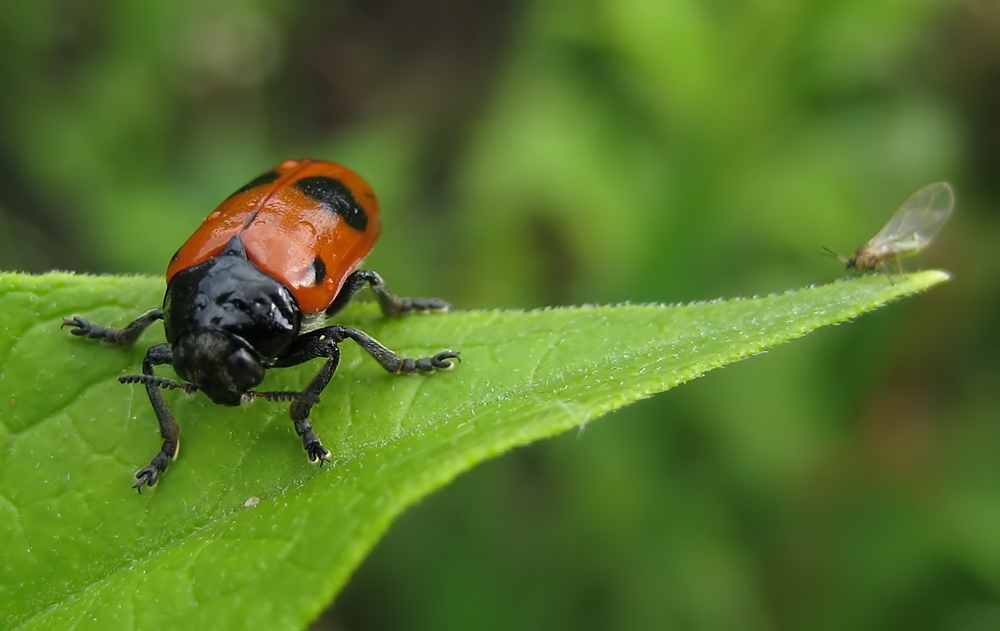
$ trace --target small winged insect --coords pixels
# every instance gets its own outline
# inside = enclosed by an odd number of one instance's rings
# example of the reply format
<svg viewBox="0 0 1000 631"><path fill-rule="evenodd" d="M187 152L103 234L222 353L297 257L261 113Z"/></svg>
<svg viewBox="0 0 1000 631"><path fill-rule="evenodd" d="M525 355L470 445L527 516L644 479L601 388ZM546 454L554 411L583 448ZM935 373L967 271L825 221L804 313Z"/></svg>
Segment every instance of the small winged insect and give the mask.
<svg viewBox="0 0 1000 631"><path fill-rule="evenodd" d="M898 258L915 254L927 245L951 215L955 202L954 191L948 183L938 182L924 187L912 195L896 212L887 224L871 239L863 245L850 258L845 258L824 247L826 252L839 260L849 269L864 273L879 268L895 258L898 270L903 272Z"/></svg>

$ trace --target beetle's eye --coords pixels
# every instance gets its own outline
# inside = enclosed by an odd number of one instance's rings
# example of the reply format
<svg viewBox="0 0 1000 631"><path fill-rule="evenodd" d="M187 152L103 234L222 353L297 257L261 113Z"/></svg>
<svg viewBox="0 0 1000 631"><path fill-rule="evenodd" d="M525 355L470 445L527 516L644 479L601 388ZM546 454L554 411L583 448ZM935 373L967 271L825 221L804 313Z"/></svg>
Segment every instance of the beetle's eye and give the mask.
<svg viewBox="0 0 1000 631"><path fill-rule="evenodd" d="M234 386L240 391L245 391L259 384L264 378L265 369L257 359L246 349L239 349L231 354L227 361L227 371Z"/></svg>

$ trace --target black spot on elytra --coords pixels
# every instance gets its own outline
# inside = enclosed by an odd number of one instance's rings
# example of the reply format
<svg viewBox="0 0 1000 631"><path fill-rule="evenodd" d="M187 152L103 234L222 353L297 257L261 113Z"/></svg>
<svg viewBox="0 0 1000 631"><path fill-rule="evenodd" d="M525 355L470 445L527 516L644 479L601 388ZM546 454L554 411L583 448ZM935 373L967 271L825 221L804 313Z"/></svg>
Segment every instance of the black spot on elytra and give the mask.
<svg viewBox="0 0 1000 631"><path fill-rule="evenodd" d="M327 269L325 264L320 257L314 259L312 266L314 274L314 284L319 285L326 279Z"/></svg>
<svg viewBox="0 0 1000 631"><path fill-rule="evenodd" d="M262 185L271 183L277 180L281 175L275 171L270 171L259 176L248 183L233 193L230 197L237 195L237 194L245 192Z"/></svg>
<svg viewBox="0 0 1000 631"><path fill-rule="evenodd" d="M348 188L339 180L324 176L311 176L300 179L295 184L301 191L323 205L328 211L340 215L348 226L359 231L364 231L367 225L368 218L364 210L358 203Z"/></svg>

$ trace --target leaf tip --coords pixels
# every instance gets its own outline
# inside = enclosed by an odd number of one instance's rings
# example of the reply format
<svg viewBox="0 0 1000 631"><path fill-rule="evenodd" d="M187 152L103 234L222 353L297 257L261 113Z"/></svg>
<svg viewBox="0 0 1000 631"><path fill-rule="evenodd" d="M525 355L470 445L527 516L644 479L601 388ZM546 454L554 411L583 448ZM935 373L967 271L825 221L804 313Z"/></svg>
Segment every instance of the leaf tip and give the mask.
<svg viewBox="0 0 1000 631"><path fill-rule="evenodd" d="M909 279L920 289L928 289L936 285L949 281L952 278L950 274L942 270L926 270L913 273L909 275Z"/></svg>

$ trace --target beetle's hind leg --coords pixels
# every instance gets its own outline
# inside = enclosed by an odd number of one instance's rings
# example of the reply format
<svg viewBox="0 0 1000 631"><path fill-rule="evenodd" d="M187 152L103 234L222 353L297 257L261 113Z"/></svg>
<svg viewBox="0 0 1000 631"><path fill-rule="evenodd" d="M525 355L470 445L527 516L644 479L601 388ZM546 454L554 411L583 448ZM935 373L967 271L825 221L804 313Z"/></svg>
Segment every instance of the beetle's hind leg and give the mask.
<svg viewBox="0 0 1000 631"><path fill-rule="evenodd" d="M451 304L439 299L425 299L399 298L391 292L379 274L370 270L358 270L348 276L334 301L326 311L328 317L342 310L354 295L366 285L370 285L380 306L382 313L387 317L413 312L427 313L432 312L446 312L451 310Z"/></svg>

